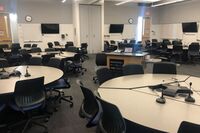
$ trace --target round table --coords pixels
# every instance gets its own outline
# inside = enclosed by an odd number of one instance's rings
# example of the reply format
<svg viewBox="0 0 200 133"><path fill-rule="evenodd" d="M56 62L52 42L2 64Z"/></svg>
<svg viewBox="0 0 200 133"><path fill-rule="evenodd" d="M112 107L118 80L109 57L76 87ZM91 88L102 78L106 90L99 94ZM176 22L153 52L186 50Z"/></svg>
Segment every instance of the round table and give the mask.
<svg viewBox="0 0 200 133"><path fill-rule="evenodd" d="M57 58L61 58L59 59L74 57L74 55L77 53L71 52L64 52L64 50L61 54L59 51L55 51L51 52L45 52L35 53L31 53L31 56L34 57L42 57L44 55L51 54L55 54L56 59Z"/></svg>
<svg viewBox="0 0 200 133"><path fill-rule="evenodd" d="M200 91L199 84L200 78L196 77L190 77L186 75L181 75L159 74L143 74L141 75L136 75L124 76L112 79L104 83L99 87L98 91L102 99L114 104L119 108L124 118L142 125L152 128L172 133L177 133L179 126L182 121L188 121L194 123L200 124L200 96L199 89ZM164 96L166 99L166 104L160 104L155 101L161 94L155 90L151 90L148 86L162 84L175 83L172 85L177 85L176 81L181 81L178 83L182 86L186 86L189 87L189 83L192 82L193 96L197 102L193 103L185 103L184 98L179 96L173 97Z"/></svg>
<svg viewBox="0 0 200 133"><path fill-rule="evenodd" d="M23 80L36 78L44 76L44 84L47 84L52 82L62 77L63 75L63 71L59 69L51 67L43 66L28 66L28 71L31 75L32 76L28 77L23 76L25 75L27 66L18 66L14 67L9 67L4 69L8 72L12 72L14 69L19 71L21 72L21 76L19 77L11 77L8 79L0 79L0 94L4 94L13 93L15 88L15 83L20 80Z"/></svg>

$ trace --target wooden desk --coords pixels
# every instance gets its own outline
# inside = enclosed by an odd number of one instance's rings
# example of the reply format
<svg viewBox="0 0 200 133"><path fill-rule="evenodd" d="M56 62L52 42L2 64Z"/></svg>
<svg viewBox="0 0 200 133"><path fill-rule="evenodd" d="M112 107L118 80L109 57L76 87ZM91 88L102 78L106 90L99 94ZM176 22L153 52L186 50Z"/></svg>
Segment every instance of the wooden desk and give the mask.
<svg viewBox="0 0 200 133"><path fill-rule="evenodd" d="M122 53L112 52L110 53L106 53L107 57L107 65L110 69L111 66L110 65L112 60L120 60L122 61L124 65L129 64L143 64L145 59L145 57L148 53L145 52L141 53Z"/></svg>
<svg viewBox="0 0 200 133"><path fill-rule="evenodd" d="M159 74L155 75L151 74L143 74L145 75L125 76L121 77L110 80L102 84L98 90L99 94L100 94L101 98L118 106L124 118L142 125L152 128L172 133L177 133L179 126L182 121L187 121L195 123L200 124L200 120L199 116L200 112L200 97L199 92L193 91L193 96L197 102L193 103L186 103L183 97L178 96L174 98L165 96L166 100L166 104L160 104L156 102L156 98L157 98L161 95L160 92L154 91L145 86L151 85L155 85L163 83L167 83L174 82L175 78L181 81L187 78L187 75L169 75ZM189 82L191 82L195 85L191 88L197 89L200 79L200 78L196 77L190 77L186 82L182 82L180 86L189 86ZM129 88L134 88L134 90L129 90ZM135 88L140 86L144 86L140 88Z"/></svg>
<svg viewBox="0 0 200 133"><path fill-rule="evenodd" d="M16 67L16 70L20 71L23 74L19 77L11 77L8 79L0 79L0 94L2 94L13 93L15 88L15 83L20 80L23 80L36 78L44 76L45 77L44 84L47 84L52 82L62 77L63 76L63 72L59 69L51 67L41 66L29 66L28 70L31 75L30 77L24 77L24 76L26 72L26 67L28 66L19 66L15 67L11 67L7 68L4 69L8 72L12 72Z"/></svg>

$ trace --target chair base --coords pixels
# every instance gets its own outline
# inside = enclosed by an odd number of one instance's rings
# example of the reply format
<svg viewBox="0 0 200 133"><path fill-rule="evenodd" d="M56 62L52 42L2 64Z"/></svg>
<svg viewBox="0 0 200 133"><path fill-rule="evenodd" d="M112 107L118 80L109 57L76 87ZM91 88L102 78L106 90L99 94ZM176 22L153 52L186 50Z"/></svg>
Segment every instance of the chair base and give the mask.
<svg viewBox="0 0 200 133"><path fill-rule="evenodd" d="M29 126L29 125L33 124L44 128L44 130L45 128L44 133L48 133L48 129L47 126L44 125L37 122L35 121L38 120L48 118L49 118L49 115L41 115L39 116L29 117L28 119L20 121L16 123L9 126L8 125L8 129L7 133L9 133L13 130L12 129L25 123L25 124L21 132L21 133L25 133L25 132Z"/></svg>
<svg viewBox="0 0 200 133"><path fill-rule="evenodd" d="M53 91L58 92L58 95L56 99L59 101L60 104L62 100L67 102L70 103L70 107L73 107L73 101L72 103L73 97L71 96L66 96L63 91L55 90Z"/></svg>

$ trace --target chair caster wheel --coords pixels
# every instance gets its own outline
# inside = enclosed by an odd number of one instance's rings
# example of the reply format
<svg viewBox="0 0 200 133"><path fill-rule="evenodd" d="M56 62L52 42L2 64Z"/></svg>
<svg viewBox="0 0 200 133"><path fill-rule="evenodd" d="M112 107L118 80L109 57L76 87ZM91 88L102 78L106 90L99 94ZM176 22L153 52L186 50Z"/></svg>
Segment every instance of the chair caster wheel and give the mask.
<svg viewBox="0 0 200 133"><path fill-rule="evenodd" d="M43 133L48 133L48 131L44 131Z"/></svg>
<svg viewBox="0 0 200 133"><path fill-rule="evenodd" d="M73 106L73 104L70 104L70 108L74 107Z"/></svg>
<svg viewBox="0 0 200 133"><path fill-rule="evenodd" d="M84 75L84 73L81 73L81 75Z"/></svg>
<svg viewBox="0 0 200 133"><path fill-rule="evenodd" d="M70 100L73 100L73 97L70 97Z"/></svg>
<svg viewBox="0 0 200 133"><path fill-rule="evenodd" d="M54 112L57 112L58 110L58 108L54 108Z"/></svg>

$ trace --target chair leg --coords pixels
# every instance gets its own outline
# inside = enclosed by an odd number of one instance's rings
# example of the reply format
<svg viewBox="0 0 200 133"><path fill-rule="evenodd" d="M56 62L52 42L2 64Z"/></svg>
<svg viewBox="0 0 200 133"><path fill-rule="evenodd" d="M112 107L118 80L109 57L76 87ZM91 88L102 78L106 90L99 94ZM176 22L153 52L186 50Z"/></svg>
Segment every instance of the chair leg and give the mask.
<svg viewBox="0 0 200 133"><path fill-rule="evenodd" d="M25 129L26 130L28 126L31 121L31 119L29 119L26 123L22 131L22 133L25 133Z"/></svg>
<svg viewBox="0 0 200 133"><path fill-rule="evenodd" d="M44 125L36 122L34 121L31 122L36 125L44 128L46 133L47 131L48 133L48 129L47 126Z"/></svg>

